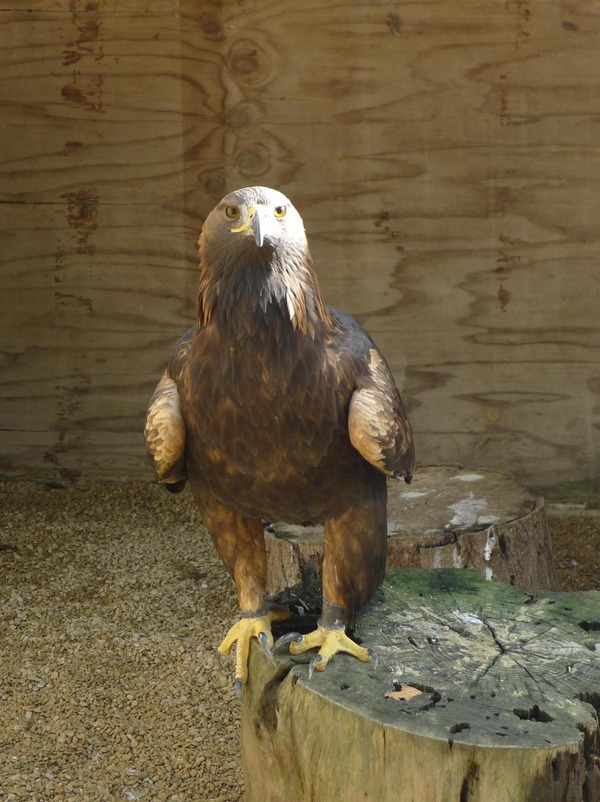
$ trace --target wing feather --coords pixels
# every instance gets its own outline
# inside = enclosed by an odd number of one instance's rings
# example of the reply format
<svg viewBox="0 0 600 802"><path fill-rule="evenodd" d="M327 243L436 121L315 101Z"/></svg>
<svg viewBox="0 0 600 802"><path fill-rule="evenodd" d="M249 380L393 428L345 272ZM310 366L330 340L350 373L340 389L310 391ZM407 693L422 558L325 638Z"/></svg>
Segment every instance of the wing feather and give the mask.
<svg viewBox="0 0 600 802"><path fill-rule="evenodd" d="M414 468L415 455L412 431L404 404L388 366L378 349L372 344L365 355L366 372L359 379L350 401L349 414L349 434L352 444L366 460L383 473L396 478L403 476L406 482L410 482Z"/></svg>
<svg viewBox="0 0 600 802"><path fill-rule="evenodd" d="M146 419L145 432L146 448L154 469L157 480L173 492L178 492L184 488L186 479L185 462L185 427L181 412L179 395L175 381L165 371L150 401Z"/></svg>

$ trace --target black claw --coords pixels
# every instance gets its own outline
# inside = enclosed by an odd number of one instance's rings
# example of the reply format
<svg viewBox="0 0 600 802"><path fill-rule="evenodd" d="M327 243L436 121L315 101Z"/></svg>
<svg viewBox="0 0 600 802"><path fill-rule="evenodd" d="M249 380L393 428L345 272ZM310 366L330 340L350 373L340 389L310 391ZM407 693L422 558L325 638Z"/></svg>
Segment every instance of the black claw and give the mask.
<svg viewBox="0 0 600 802"><path fill-rule="evenodd" d="M274 662L274 655L269 646L267 634L263 631L258 634L258 640L261 647L270 660Z"/></svg>
<svg viewBox="0 0 600 802"><path fill-rule="evenodd" d="M303 636L301 634L294 632L289 632L278 638L273 647L274 651L280 647L287 645L293 642L299 643L302 639Z"/></svg>
<svg viewBox="0 0 600 802"><path fill-rule="evenodd" d="M242 677L235 677L235 689L236 695L241 702L243 699L243 682Z"/></svg>
<svg viewBox="0 0 600 802"><path fill-rule="evenodd" d="M312 677L312 675L317 665L317 664L321 663L323 659L322 655L318 654L309 662L309 681Z"/></svg>

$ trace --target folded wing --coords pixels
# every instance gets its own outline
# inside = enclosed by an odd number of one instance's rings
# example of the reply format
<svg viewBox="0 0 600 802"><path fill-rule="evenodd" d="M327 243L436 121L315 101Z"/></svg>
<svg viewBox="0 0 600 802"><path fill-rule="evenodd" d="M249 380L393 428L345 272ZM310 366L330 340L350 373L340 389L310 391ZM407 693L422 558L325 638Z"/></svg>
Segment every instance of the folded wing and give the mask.
<svg viewBox="0 0 600 802"><path fill-rule="evenodd" d="M156 478L170 491L176 493L182 491L186 482L185 457L185 427L181 412L179 395L175 381L165 371L151 399L147 414L145 429L146 448L152 464Z"/></svg>
<svg viewBox="0 0 600 802"><path fill-rule="evenodd" d="M363 356L366 369L358 378L357 387L352 396L349 409L349 434L352 444L369 463L386 475L397 478L403 477L406 482L410 482L414 468L415 454L412 431L404 404L388 366L376 346L372 345Z"/></svg>

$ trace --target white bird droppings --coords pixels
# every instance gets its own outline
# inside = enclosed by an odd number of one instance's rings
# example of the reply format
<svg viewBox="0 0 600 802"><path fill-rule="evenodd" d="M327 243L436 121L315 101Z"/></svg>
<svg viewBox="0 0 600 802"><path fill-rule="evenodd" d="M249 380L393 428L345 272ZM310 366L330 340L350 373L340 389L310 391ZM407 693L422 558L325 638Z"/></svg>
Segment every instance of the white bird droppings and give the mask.
<svg viewBox="0 0 600 802"><path fill-rule="evenodd" d="M478 523L482 525L491 525L500 521L502 519L498 516L494 515L483 515L478 517Z"/></svg>
<svg viewBox="0 0 600 802"><path fill-rule="evenodd" d="M476 473L464 473L451 478L456 481L469 482L473 482L478 481L483 479L484 477L483 475Z"/></svg>
<svg viewBox="0 0 600 802"><path fill-rule="evenodd" d="M468 498L463 499L448 507L454 514L453 518L449 521L449 526L472 526L478 522L479 515L487 509L488 505L487 501L482 498L475 498L474 494L470 493Z"/></svg>
<svg viewBox="0 0 600 802"><path fill-rule="evenodd" d="M480 618L473 614L469 613L461 612L457 610L452 611L452 615L460 621L466 624L479 625L483 626L483 622Z"/></svg>
<svg viewBox="0 0 600 802"><path fill-rule="evenodd" d="M494 530L490 530L487 535L486 542L483 554L484 558L488 563L491 558L493 552L496 546L497 542L496 534Z"/></svg>
<svg viewBox="0 0 600 802"><path fill-rule="evenodd" d="M414 499L423 497L429 495L431 491L410 490L406 490L408 491L403 491L401 495L403 499Z"/></svg>

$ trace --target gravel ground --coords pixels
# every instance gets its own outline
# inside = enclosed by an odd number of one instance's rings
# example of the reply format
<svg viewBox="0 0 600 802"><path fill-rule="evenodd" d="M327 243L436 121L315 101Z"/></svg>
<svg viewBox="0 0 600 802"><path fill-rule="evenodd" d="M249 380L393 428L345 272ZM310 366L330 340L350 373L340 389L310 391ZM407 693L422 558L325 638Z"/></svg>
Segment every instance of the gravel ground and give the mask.
<svg viewBox="0 0 600 802"><path fill-rule="evenodd" d="M244 798L238 743L239 706L233 690L231 665L218 659L216 647L235 616L237 607L232 585L203 529L188 492L174 498L155 485L136 483L128 485L78 484L67 490L20 483L0 485L0 630L0 801L7 802L150 800L157 802L235 802ZM550 522L559 581L565 591L600 587L600 518L552 518Z"/></svg>
<svg viewBox="0 0 600 802"><path fill-rule="evenodd" d="M564 511L558 506L548 505L549 517L548 521L553 547L553 554L559 590L572 592L582 590L600 590L600 516L597 510Z"/></svg>
<svg viewBox="0 0 600 802"><path fill-rule="evenodd" d="M231 583L198 519L189 494L175 499L158 486L80 484L69 490L48 489L30 484L7 484L0 488L0 624L2 635L0 657L0 796L1 802L139 800L183 802L234 802L243 798L238 735L239 705L233 689L230 665L222 665L215 650L237 611Z"/></svg>

